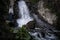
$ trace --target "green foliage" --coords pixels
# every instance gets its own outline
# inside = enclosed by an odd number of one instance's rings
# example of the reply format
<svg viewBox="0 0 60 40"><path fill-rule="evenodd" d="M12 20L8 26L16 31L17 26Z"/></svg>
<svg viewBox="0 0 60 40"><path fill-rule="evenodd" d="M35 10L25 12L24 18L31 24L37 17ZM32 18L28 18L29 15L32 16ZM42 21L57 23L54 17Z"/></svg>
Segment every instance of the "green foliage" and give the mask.
<svg viewBox="0 0 60 40"><path fill-rule="evenodd" d="M15 30L12 28L11 27L10 32L13 32Z"/></svg>
<svg viewBox="0 0 60 40"><path fill-rule="evenodd" d="M38 2L40 0L30 0L31 3L34 4Z"/></svg>
<svg viewBox="0 0 60 40"><path fill-rule="evenodd" d="M12 28L10 31L10 32L15 33L15 39L18 40L30 40L31 38L29 34L26 29L27 28L23 26L23 27L18 29L18 30Z"/></svg>
<svg viewBox="0 0 60 40"><path fill-rule="evenodd" d="M19 29L16 35L17 40L30 40L30 36L26 30L26 29L27 28L23 27Z"/></svg>

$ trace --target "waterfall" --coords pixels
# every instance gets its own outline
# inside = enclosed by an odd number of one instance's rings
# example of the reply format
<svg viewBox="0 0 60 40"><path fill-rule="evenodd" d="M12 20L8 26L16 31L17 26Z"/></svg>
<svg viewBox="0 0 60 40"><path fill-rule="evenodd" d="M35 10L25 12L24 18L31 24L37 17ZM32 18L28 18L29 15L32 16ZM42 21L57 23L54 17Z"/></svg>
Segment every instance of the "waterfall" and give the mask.
<svg viewBox="0 0 60 40"><path fill-rule="evenodd" d="M20 0L22 1L18 1L19 13L19 18L21 14L21 18L17 19L18 27L22 27L22 25L26 25L28 22L33 20L34 19L30 17L30 13L28 8L25 2L26 1Z"/></svg>
<svg viewBox="0 0 60 40"><path fill-rule="evenodd" d="M29 21L33 21L33 18L30 17L30 13L28 8L25 2L26 1L21 0L19 1L18 1L19 13L19 19L17 19L18 27L22 27L22 26L27 24ZM29 33L33 38L35 40L56 40L56 38L54 34L48 33L44 33L44 35L46 36L42 37L42 33L40 32L35 32L37 31L33 32L29 32ZM50 30L49 29L51 26L48 24L44 22L40 19L37 17L38 16L33 14L33 16L36 21L36 22L38 25L43 27L44 29L41 31L46 30L48 31L46 32L52 31ZM34 30L35 30L35 29L34 28Z"/></svg>

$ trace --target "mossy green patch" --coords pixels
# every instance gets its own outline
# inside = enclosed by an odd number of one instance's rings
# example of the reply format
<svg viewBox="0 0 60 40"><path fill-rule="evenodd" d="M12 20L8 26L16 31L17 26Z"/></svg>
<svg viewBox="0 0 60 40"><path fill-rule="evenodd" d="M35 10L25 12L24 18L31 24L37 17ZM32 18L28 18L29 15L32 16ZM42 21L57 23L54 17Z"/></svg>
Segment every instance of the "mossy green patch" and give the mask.
<svg viewBox="0 0 60 40"><path fill-rule="evenodd" d="M31 3L34 4L38 2L40 0L30 0Z"/></svg>

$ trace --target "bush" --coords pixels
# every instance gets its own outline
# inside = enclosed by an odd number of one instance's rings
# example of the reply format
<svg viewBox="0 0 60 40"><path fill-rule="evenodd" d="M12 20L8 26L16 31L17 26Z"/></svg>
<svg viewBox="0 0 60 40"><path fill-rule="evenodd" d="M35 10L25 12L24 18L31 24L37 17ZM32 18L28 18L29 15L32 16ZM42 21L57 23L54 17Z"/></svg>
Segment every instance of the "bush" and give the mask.
<svg viewBox="0 0 60 40"><path fill-rule="evenodd" d="M26 27L22 26L24 27L17 29L19 30L12 30L14 29L10 30L10 31L14 33L15 33L15 39L18 40L30 40L31 38L29 34L26 29Z"/></svg>

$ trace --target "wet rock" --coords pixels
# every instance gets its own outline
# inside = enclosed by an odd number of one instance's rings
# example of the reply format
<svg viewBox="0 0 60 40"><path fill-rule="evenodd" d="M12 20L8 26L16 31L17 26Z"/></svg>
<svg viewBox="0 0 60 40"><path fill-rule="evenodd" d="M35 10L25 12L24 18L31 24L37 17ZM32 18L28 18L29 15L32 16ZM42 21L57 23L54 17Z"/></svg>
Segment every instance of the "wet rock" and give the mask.
<svg viewBox="0 0 60 40"><path fill-rule="evenodd" d="M28 30L29 29L34 29L35 27L35 21L32 21L28 22L26 26Z"/></svg>

